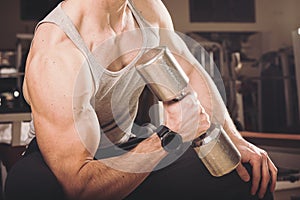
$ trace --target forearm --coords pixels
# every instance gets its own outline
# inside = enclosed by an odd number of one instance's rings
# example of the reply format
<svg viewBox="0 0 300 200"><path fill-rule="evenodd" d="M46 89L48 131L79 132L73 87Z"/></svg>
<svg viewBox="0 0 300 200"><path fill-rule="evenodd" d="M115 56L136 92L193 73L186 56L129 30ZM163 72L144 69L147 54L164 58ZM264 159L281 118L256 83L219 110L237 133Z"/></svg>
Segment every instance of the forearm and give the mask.
<svg viewBox="0 0 300 200"><path fill-rule="evenodd" d="M190 82L193 88L196 92L198 94L198 98L201 103L209 114L213 123L218 123L222 125L225 131L234 142L242 138L241 134L237 130L235 125L218 90L216 86L210 77L200 65L196 63L196 74L195 72L190 75Z"/></svg>
<svg viewBox="0 0 300 200"><path fill-rule="evenodd" d="M99 160L91 160L81 167L76 177L72 177L71 180L74 185L70 186L69 182L64 180L65 190L70 199L121 199L125 197L137 187L149 174L158 163L166 154L166 153L161 147L159 138L155 135L140 143L137 147L127 153L117 157Z"/></svg>
<svg viewBox="0 0 300 200"><path fill-rule="evenodd" d="M224 129L228 134L232 138L241 138L241 136L237 130L229 114L223 99L219 90L226 89L224 88L218 88L211 77L191 53L185 43L177 34L171 30L169 31L161 31L161 43L169 47L171 51L176 57L177 60L188 76L189 78L189 83L198 96L199 101L209 115L212 123L217 123L223 125Z"/></svg>
<svg viewBox="0 0 300 200"><path fill-rule="evenodd" d="M83 199L89 199L93 200L102 199L122 199L126 196L132 191L147 177L148 173L132 173L120 171L116 169L110 167L99 161L94 160L89 162L82 168L77 176L73 181L79 183L78 186L70 187L67 186L65 190L67 195L70 199L74 199L78 200Z"/></svg>
<svg viewBox="0 0 300 200"><path fill-rule="evenodd" d="M200 71L191 75L191 80L190 80L193 88L196 92L198 94L198 98L201 103L207 112L209 113L211 120L212 123L217 123L222 125L225 131L232 140L234 143L243 138L236 128L223 100L215 85L209 76L203 72L202 71L203 75ZM199 73L199 78L197 78L197 80L195 76Z"/></svg>

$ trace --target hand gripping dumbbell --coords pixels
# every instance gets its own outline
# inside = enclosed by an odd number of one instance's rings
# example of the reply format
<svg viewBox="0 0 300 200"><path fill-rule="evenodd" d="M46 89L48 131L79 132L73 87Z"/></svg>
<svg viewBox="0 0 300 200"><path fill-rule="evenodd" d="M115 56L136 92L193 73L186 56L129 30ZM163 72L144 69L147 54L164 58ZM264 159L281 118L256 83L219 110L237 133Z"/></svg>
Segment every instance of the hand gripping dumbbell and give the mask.
<svg viewBox="0 0 300 200"><path fill-rule="evenodd" d="M189 80L187 76L168 48L164 46L162 46L151 49L143 54L136 64L136 69L152 92L158 99L160 101L164 102L175 101L179 101L185 97L188 93L188 84ZM240 161L241 157L240 153L232 142L229 137L220 124L212 123L209 129L203 134L197 138L191 141L191 145L194 149L206 167L213 176L221 176L230 172L236 168ZM166 129L168 128L161 125L159 129L161 140L166 135L172 131ZM179 140L173 135L167 141L168 144L170 140Z"/></svg>

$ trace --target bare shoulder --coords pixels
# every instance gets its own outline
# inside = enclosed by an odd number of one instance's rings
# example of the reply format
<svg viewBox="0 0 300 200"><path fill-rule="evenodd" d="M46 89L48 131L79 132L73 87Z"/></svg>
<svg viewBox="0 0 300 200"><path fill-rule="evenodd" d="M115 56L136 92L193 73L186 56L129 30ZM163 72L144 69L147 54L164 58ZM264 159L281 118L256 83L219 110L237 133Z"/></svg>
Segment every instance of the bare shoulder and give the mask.
<svg viewBox="0 0 300 200"><path fill-rule="evenodd" d="M72 95L68 93L72 92L72 84L77 76L79 70L83 61L83 57L68 38L54 25L45 24L36 31L30 51L27 59L25 71L24 90L24 94L30 104L42 102L44 101L43 96L56 96L57 98L61 95Z"/></svg>
<svg viewBox="0 0 300 200"><path fill-rule="evenodd" d="M58 58L62 61L66 60L70 61L79 61L83 59L83 56L77 56L82 53L77 49L73 43L58 26L55 25L50 23L46 23L39 26L37 30L34 37L30 52L29 59L31 58L30 56L36 57L39 56L43 56L44 58L48 57L53 58ZM73 59L69 60L69 56L73 57ZM74 59L77 58L79 59Z"/></svg>
<svg viewBox="0 0 300 200"><path fill-rule="evenodd" d="M140 12L143 17L152 24L161 28L164 28L173 29L173 25L171 17L167 9L161 0L133 0L133 2L135 6Z"/></svg>

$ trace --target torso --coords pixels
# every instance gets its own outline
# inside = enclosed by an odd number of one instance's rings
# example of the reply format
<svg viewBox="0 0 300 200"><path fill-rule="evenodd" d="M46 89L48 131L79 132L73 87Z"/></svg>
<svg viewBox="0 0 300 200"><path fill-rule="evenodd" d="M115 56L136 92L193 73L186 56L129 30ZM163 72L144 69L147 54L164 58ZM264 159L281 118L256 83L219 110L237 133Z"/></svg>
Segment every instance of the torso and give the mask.
<svg viewBox="0 0 300 200"><path fill-rule="evenodd" d="M121 81L119 85L118 80L111 91L105 95L98 91L95 100L95 108L100 124L106 127L106 131L110 133L112 122L120 126L120 129L124 129L122 127L128 128L132 120L128 121L123 124L117 121L113 122L115 115L114 111L104 111L103 108L114 107L116 103L120 103L120 101L127 102L132 101L132 95L134 95L133 105L129 106L125 104L125 107L121 108L122 112L127 108L124 115L120 117L121 119L130 117L134 118L137 107L137 99L142 90L142 86L140 81L136 79L133 79L132 84L137 84L137 91L131 89L132 93L124 99L123 98L108 102L111 97L122 97L115 92L123 86ZM38 35L44 35L47 31L47 35L51 35L51 41L56 49L57 47L56 43L63 49L68 49L68 51L59 51L65 53L65 57L71 57L73 65L69 67L81 66L85 58L72 42L59 28L52 24L44 23L37 31L35 37L35 41L41 39ZM97 52L103 45L103 41L107 42L113 38L110 42L115 43L119 39L114 32L107 32L104 34L101 33L85 34L83 30L81 34L84 41L91 52ZM113 74L121 71L125 68L129 66L131 62L135 59L139 52L140 51L131 51L128 53L124 54L120 57L115 57L110 55L113 62L101 64L105 69ZM133 16L125 31L130 33L130 30L135 30L139 26ZM114 134L115 130L107 136L113 143L117 143L123 136ZM24 84L24 94L26 99L30 102L26 88L26 78ZM133 72L128 71L127 74L132 77L135 76ZM78 73L80 69L75 70L73 69L69 69L74 73ZM142 48L142 41L136 43ZM33 49L29 56L29 61L32 54L35 48ZM75 24L78 28L80 33L80 26ZM78 21L78 19L72 19L72 21ZM96 59L101 62L102 58ZM40 42L35 42L35 46ZM121 52L125 50L117 49ZM106 52L111 52L106 49L105 48ZM97 41L93 39L97 37ZM130 131L128 130L121 130L122 131Z"/></svg>

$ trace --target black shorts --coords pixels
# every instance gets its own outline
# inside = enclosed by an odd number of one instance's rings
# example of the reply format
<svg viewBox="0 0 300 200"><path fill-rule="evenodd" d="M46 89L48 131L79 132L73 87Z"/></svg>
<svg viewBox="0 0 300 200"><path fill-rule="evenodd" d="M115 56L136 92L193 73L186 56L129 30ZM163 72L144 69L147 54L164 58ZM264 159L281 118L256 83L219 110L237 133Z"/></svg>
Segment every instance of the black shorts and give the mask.
<svg viewBox="0 0 300 200"><path fill-rule="evenodd" d="M234 171L222 177L212 177L192 148L189 148L182 156L173 163L166 167L152 172L141 185L136 188L126 199L138 200L153 199L197 199L218 200L222 199L231 200L253 200L258 199L257 195L254 196L250 195L251 181L247 183L241 180L237 173ZM15 200L19 199L30 200L61 200L65 199L63 191L61 186L54 175L44 161L35 139L30 145L24 157L15 164L8 174L5 186L5 194L6 200ZM272 200L273 196L271 192L267 191L264 200ZM245 165L251 175L251 165L245 164Z"/></svg>

